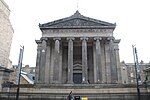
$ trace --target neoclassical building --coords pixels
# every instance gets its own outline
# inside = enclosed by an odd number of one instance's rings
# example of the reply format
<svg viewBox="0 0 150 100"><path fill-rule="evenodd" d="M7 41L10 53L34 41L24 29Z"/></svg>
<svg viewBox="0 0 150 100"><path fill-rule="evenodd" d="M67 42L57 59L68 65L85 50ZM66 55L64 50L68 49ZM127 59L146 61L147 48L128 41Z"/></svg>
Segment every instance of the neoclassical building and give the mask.
<svg viewBox="0 0 150 100"><path fill-rule="evenodd" d="M69 17L39 25L40 30L42 31L42 36L40 40L36 40L37 46L37 56L35 74L35 84L31 85L20 85L19 100L26 100L24 99L33 100L66 100L69 93L72 91L75 98L75 100L108 100L138 100L136 85L134 84L123 84L125 78L122 78L123 71L122 67L125 65L120 66L119 54L119 50L118 45L120 40L114 38L113 34L116 24L106 22L83 16L77 10L76 13ZM3 92L4 93L0 93L0 99L16 99L14 95L17 91L16 84L10 87L4 87ZM140 90L141 100L148 100L150 97L149 92L150 88L144 85L140 85ZM9 93L5 91L4 90L10 91Z"/></svg>
<svg viewBox="0 0 150 100"><path fill-rule="evenodd" d="M98 20L81 15L77 10L72 16L43 24L39 24L39 27L42 32L42 36L40 40L36 40L37 46L36 72L35 75L35 84L115 84L120 83L122 82L121 77L121 72L119 54L119 50L118 45L120 41L120 39L115 39L114 35L113 37L113 32L116 26L116 24L109 23L104 21Z"/></svg>

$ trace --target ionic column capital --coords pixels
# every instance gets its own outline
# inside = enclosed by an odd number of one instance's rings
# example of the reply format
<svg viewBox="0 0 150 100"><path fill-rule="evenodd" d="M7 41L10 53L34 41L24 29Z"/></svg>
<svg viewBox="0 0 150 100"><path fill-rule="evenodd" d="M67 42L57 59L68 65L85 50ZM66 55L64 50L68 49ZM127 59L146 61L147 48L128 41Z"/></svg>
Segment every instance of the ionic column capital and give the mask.
<svg viewBox="0 0 150 100"><path fill-rule="evenodd" d="M84 40L86 41L90 38L86 37L81 37L80 40Z"/></svg>
<svg viewBox="0 0 150 100"><path fill-rule="evenodd" d="M54 41L59 40L60 42L61 38L53 38Z"/></svg>
<svg viewBox="0 0 150 100"><path fill-rule="evenodd" d="M94 40L102 40L102 37L94 37Z"/></svg>
<svg viewBox="0 0 150 100"><path fill-rule="evenodd" d="M45 53L47 44L47 40L49 40L47 38L43 38L41 39L41 43L42 47L41 45L42 51L42 53Z"/></svg>
<svg viewBox="0 0 150 100"><path fill-rule="evenodd" d="M39 40L43 41L47 41L49 39L47 37L43 37Z"/></svg>
<svg viewBox="0 0 150 100"><path fill-rule="evenodd" d="M113 37L108 37L107 40L108 40L112 41L116 39Z"/></svg>
<svg viewBox="0 0 150 100"><path fill-rule="evenodd" d="M72 41L76 39L74 37L70 37L66 39L69 41L72 40Z"/></svg>

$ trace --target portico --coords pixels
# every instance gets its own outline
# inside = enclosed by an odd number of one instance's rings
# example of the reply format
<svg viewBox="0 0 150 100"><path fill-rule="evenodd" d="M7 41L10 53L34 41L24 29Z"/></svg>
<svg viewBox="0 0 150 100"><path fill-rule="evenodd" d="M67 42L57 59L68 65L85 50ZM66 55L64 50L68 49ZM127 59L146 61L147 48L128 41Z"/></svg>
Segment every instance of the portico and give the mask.
<svg viewBox="0 0 150 100"><path fill-rule="evenodd" d="M120 62L118 55L119 55L117 50L119 50L118 47L120 40L116 40L113 36L113 29L114 31L116 25L114 24L86 17L82 15L77 11L75 14L69 17L55 21L43 24L40 24L39 26L42 32L42 36L40 40L36 40L37 45L38 45L37 49L36 72L36 84L51 84L55 83L60 84L115 84L121 82L121 78L117 76L120 70L118 64L118 62Z"/></svg>

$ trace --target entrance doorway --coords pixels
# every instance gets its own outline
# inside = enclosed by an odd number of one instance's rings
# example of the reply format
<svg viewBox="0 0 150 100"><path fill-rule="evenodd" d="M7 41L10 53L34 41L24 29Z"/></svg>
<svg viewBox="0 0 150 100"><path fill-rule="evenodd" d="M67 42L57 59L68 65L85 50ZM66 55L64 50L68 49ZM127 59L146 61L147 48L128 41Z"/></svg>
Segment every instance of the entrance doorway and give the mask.
<svg viewBox="0 0 150 100"><path fill-rule="evenodd" d="M81 84L82 82L82 73L73 73L73 80L74 84Z"/></svg>

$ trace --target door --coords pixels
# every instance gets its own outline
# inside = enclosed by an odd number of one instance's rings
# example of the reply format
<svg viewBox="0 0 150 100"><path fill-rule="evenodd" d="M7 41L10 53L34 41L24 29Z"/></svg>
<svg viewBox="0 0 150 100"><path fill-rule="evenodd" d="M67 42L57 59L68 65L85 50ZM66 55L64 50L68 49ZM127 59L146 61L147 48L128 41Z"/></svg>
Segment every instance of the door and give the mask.
<svg viewBox="0 0 150 100"><path fill-rule="evenodd" d="M81 84L82 82L82 73L74 73L73 76L73 80L74 84Z"/></svg>

